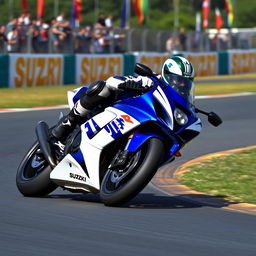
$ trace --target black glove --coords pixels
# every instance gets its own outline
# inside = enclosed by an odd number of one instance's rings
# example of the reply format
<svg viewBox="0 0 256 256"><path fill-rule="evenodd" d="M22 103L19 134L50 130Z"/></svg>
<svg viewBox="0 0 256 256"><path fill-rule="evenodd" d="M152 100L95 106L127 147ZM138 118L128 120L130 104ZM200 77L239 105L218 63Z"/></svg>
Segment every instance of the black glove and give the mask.
<svg viewBox="0 0 256 256"><path fill-rule="evenodd" d="M148 90L150 88L147 86L142 86L142 85L141 81L135 82L137 81L131 80L127 80L129 81L126 81L118 85L118 88L121 89L133 91L144 92Z"/></svg>

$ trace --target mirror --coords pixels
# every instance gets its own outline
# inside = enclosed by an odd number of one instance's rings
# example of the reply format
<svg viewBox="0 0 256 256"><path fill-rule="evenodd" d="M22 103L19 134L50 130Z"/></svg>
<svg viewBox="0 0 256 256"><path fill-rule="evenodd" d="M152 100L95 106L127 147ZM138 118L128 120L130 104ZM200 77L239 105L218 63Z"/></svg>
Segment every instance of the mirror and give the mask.
<svg viewBox="0 0 256 256"><path fill-rule="evenodd" d="M138 74L138 75L145 76L152 76L153 74L152 70L150 68L145 65L140 63L136 63L135 65L134 72Z"/></svg>
<svg viewBox="0 0 256 256"><path fill-rule="evenodd" d="M211 111L208 115L208 119L209 123L210 123L214 126L216 127L220 125L223 121L222 120L216 113L212 112Z"/></svg>

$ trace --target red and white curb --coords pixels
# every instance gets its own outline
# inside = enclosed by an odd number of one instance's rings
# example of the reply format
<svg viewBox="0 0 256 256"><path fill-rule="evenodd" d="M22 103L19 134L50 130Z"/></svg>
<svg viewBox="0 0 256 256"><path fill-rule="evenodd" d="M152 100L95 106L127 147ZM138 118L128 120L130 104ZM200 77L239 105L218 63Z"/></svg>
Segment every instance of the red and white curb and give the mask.
<svg viewBox="0 0 256 256"><path fill-rule="evenodd" d="M203 99L216 98L220 98L235 97L247 96L256 95L256 93L250 92L243 92L245 93L240 93L224 94L216 94L212 95L198 96L194 97L197 99Z"/></svg>
<svg viewBox="0 0 256 256"><path fill-rule="evenodd" d="M57 106L40 107L26 108L10 108L0 109L0 114L3 113L21 112L36 111L48 110L59 109L68 108L68 105L59 105Z"/></svg>

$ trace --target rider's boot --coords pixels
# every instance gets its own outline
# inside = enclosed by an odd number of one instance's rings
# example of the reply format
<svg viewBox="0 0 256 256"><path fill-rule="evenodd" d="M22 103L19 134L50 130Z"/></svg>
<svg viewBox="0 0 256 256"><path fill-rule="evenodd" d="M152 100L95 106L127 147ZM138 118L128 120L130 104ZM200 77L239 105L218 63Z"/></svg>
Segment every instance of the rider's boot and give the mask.
<svg viewBox="0 0 256 256"><path fill-rule="evenodd" d="M70 112L68 115L63 118L53 129L52 131L52 135L59 141L64 145L69 134L73 131L77 124L81 124L87 120L88 118L86 117L90 114L91 110L88 110L84 108L81 108L80 104L79 100Z"/></svg>

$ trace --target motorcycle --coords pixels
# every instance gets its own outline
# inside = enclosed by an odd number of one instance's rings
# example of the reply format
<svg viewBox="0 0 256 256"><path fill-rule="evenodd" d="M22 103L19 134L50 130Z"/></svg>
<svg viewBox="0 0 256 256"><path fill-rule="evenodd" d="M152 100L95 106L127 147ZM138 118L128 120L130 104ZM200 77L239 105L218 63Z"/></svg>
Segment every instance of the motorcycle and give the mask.
<svg viewBox="0 0 256 256"><path fill-rule="evenodd" d="M87 193L99 193L102 202L108 206L117 206L125 203L137 195L151 180L160 166L170 162L179 156L179 151L201 132L202 124L197 112L208 116L208 121L216 127L222 123L221 118L213 112L208 113L195 107L192 101L193 96L190 89L180 86L180 88L169 86L148 67L136 62L135 71L138 75L150 77L154 81L155 87L148 92L133 97L120 99L110 106L103 109L99 107L89 120L77 127L69 136L65 146L51 142L51 131L46 122L40 121L36 127L37 140L22 160L17 170L16 183L19 190L24 196L36 197L45 196L52 192L59 186L72 192ZM86 86L81 89L67 92L70 110L78 100L78 91L87 90Z"/></svg>

